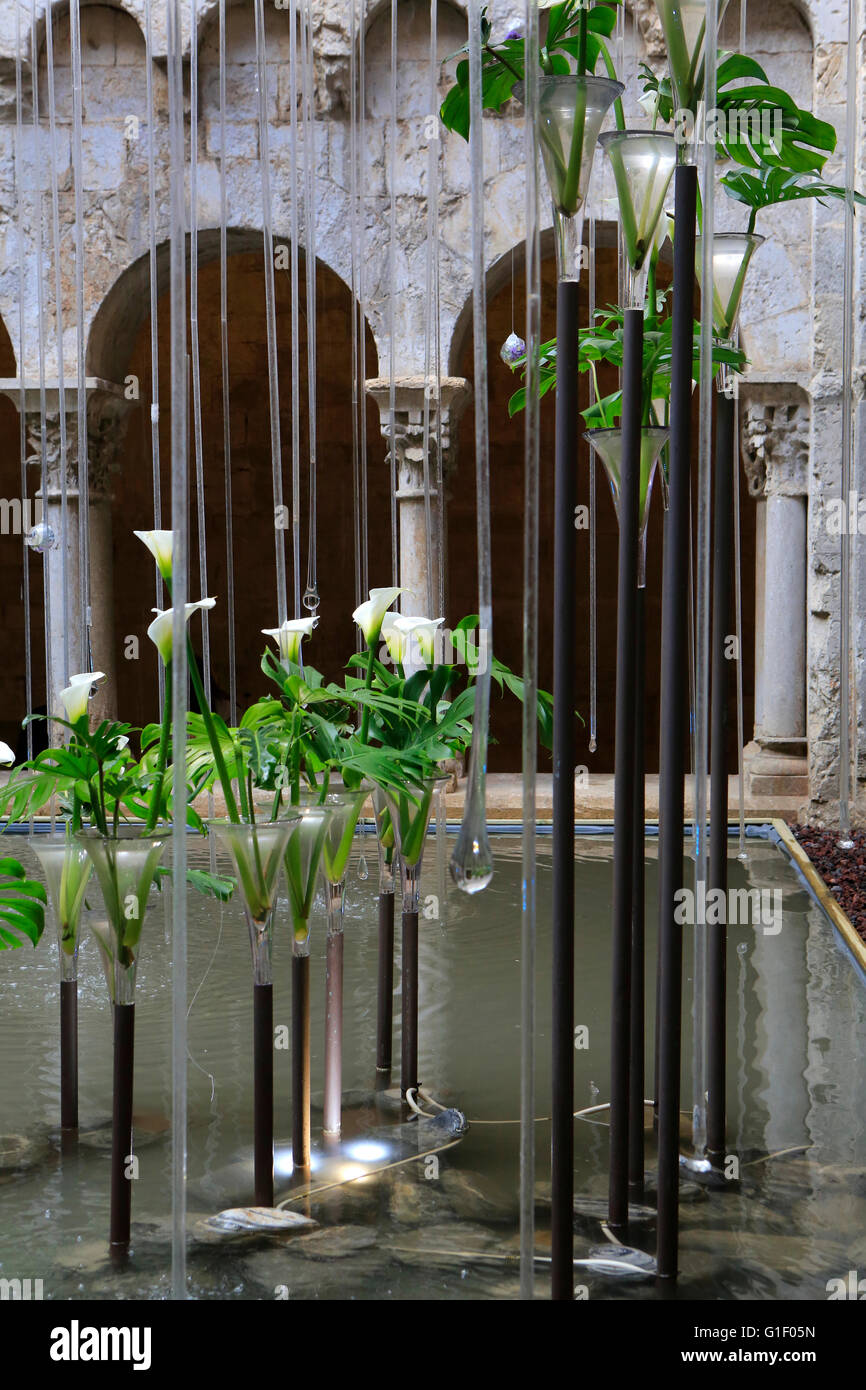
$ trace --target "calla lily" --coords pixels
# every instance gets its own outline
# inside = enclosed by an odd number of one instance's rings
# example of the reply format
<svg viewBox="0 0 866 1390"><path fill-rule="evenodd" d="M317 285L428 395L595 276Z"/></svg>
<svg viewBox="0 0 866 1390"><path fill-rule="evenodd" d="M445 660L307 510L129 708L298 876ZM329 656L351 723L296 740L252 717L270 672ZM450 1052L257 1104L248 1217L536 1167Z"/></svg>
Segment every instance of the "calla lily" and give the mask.
<svg viewBox="0 0 866 1390"><path fill-rule="evenodd" d="M75 724L87 715L87 708L93 686L98 682L106 678L103 672L88 672L71 676L69 685L60 692L60 699L62 703L69 723Z"/></svg>
<svg viewBox="0 0 866 1390"><path fill-rule="evenodd" d="M12 749L4 742L0 740L0 767L4 767L11 766L15 761L15 755Z"/></svg>
<svg viewBox="0 0 866 1390"><path fill-rule="evenodd" d="M169 530L157 530L141 531L137 530L133 533L145 544L152 554L157 564L160 573L163 579L170 583L172 579L173 547L173 532Z"/></svg>
<svg viewBox="0 0 866 1390"><path fill-rule="evenodd" d="M385 641L389 655L396 665L402 665L403 657L405 641L404 635L396 625L397 619L399 615L389 612L383 616L381 628L381 637Z"/></svg>
<svg viewBox="0 0 866 1390"><path fill-rule="evenodd" d="M318 620L314 615L310 617L291 620L285 620L279 628L262 630L263 635L273 638L279 649L281 661L299 664L302 638L310 636Z"/></svg>
<svg viewBox="0 0 866 1390"><path fill-rule="evenodd" d="M443 622L445 618L431 619L420 616L399 616L394 619L394 627L403 639L403 664L419 665L415 658L420 656L420 664L432 665L434 660L434 642L436 631Z"/></svg>
<svg viewBox="0 0 866 1390"><path fill-rule="evenodd" d="M369 647L373 647L378 642L381 632L383 619L387 611L395 600L404 590L398 587L374 588L369 591L369 599L353 612L353 619L361 629Z"/></svg>
<svg viewBox="0 0 866 1390"><path fill-rule="evenodd" d="M172 657L172 642L174 615L174 608L160 610L155 608L151 610L157 615L147 629L147 635L155 644L165 665L170 664ZM208 610L214 607L216 601L213 597L185 604L185 620L188 622L193 613L199 610Z"/></svg>

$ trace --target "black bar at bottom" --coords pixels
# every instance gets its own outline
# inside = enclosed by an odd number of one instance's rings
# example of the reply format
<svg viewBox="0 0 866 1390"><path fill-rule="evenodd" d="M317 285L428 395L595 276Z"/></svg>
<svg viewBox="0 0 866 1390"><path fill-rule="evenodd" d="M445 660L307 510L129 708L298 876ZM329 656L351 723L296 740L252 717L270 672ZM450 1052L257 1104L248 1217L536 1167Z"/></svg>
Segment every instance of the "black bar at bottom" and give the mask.
<svg viewBox="0 0 866 1390"><path fill-rule="evenodd" d="M637 591L635 634L635 759L633 813L634 854L633 865L631 967L631 1021L629 1095L629 1188L633 1200L642 1202L644 1181L645 981L645 672L646 644L645 621L645 588Z"/></svg>

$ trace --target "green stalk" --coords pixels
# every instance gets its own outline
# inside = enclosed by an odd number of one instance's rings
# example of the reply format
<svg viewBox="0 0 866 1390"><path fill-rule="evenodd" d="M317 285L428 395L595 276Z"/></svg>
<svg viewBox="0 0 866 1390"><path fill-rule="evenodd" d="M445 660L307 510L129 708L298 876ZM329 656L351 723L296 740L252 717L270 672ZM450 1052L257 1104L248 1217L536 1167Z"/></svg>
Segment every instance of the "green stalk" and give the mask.
<svg viewBox="0 0 866 1390"><path fill-rule="evenodd" d="M608 77L614 81L618 80L615 65L603 40L599 38L599 44L602 57ZM616 128L622 132L626 129L624 113L621 98L617 97L614 102L614 111Z"/></svg>
<svg viewBox="0 0 866 1390"><path fill-rule="evenodd" d="M369 691L372 685L373 671L374 645L368 642L368 662L365 681L365 690ZM362 720L360 732L360 738L362 743L366 745L368 739L368 735L370 714L369 706L365 705L362 712Z"/></svg>
<svg viewBox="0 0 866 1390"><path fill-rule="evenodd" d="M172 666L170 662L165 664L166 676L166 688L161 725L157 767L149 814L145 830L145 835L153 834L158 818L164 784L172 715L173 689Z"/></svg>

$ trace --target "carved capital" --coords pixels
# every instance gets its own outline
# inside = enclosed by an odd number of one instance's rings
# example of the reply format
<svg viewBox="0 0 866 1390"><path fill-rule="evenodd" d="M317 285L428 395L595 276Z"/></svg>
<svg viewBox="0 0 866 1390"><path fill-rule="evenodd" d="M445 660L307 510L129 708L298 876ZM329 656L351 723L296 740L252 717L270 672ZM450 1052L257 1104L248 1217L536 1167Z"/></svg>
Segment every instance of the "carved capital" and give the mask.
<svg viewBox="0 0 866 1390"><path fill-rule="evenodd" d="M391 438L390 381L384 377L366 381L366 390L379 406L381 432L389 447L388 460L393 448L398 476L398 497L423 496L423 481L425 450L425 416L427 420L428 469L431 495L435 495L437 478L446 477L455 464L457 427L462 412L471 395L471 384L463 378L432 379L427 387L423 377L399 377L395 382L394 439Z"/></svg>
<svg viewBox="0 0 866 1390"><path fill-rule="evenodd" d="M789 384L743 385L740 390L740 425L742 457L751 495L759 498L771 493L790 496L802 496L808 493L808 467L810 420L810 408L804 393L798 388Z"/></svg>

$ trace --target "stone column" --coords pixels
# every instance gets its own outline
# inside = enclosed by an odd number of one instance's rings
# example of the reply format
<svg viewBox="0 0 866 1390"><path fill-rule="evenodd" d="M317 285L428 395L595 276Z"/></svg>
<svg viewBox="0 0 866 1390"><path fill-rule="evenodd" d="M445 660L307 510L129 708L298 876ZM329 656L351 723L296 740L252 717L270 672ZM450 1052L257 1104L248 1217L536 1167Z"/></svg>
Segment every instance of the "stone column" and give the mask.
<svg viewBox="0 0 866 1390"><path fill-rule="evenodd" d="M437 612L428 614L427 587L428 553L424 478L424 441L425 381L423 376L397 377L395 395L395 440L391 442L390 385L386 377L366 381L366 390L378 404L382 434L389 446L396 450L400 583L406 591L401 597L400 610L407 615L443 616ZM432 553L429 557L435 608L440 574L447 574L447 531L440 535L438 521L439 491L455 464L457 423L471 393L471 385L465 378L442 378L437 412L435 399L431 400L429 428L429 457L428 468L431 520ZM438 456L439 438L441 442L441 460Z"/></svg>
<svg viewBox="0 0 866 1390"><path fill-rule="evenodd" d="M746 748L746 765L753 795L804 796L808 794L807 730L806 726L807 522L809 417L803 394L793 386L752 386L741 391L741 444L750 492L757 502L756 553L755 710L754 739Z"/></svg>
<svg viewBox="0 0 866 1390"><path fill-rule="evenodd" d="M62 456L59 393L54 383L46 389L45 439L47 487L43 498L39 480L42 458L42 420L39 388L27 385L24 404L29 454L27 463L38 477L31 489L41 504L41 519L54 535L54 543L45 553L45 580L50 631L48 686L48 710L59 711L59 694L69 676L88 669L104 671L106 678L91 706L94 720L117 717L116 668L113 597L113 542L111 517L110 474L117 470L129 406L121 388L97 379L87 379L87 399L90 580L90 608L86 614L83 607L80 556L77 388L68 386L64 391L65 461ZM0 387L20 405L18 385L0 381ZM66 526L63 513L63 472L65 467Z"/></svg>

